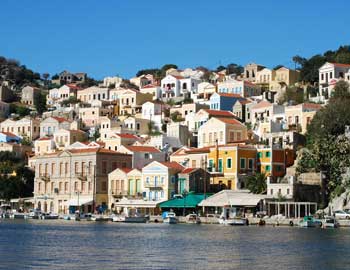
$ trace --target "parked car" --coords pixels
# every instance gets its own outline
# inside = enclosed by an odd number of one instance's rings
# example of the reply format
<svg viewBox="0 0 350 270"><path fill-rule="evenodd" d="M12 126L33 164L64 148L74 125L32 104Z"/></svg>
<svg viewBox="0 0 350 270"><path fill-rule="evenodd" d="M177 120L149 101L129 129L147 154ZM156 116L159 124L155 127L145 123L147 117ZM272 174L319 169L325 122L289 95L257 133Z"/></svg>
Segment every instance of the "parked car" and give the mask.
<svg viewBox="0 0 350 270"><path fill-rule="evenodd" d="M348 213L342 210L337 210L336 212L335 210L333 214L335 218L340 219L350 219L350 213Z"/></svg>

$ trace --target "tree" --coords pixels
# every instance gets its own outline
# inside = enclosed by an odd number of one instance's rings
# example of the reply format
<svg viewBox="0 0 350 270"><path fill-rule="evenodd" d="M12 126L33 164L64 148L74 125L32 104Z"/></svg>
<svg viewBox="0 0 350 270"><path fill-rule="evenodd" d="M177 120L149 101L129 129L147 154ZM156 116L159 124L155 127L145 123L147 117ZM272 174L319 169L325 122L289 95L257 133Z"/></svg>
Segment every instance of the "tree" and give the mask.
<svg viewBox="0 0 350 270"><path fill-rule="evenodd" d="M34 99L35 99L34 101L35 107L38 113L41 114L47 109L46 106L46 94L42 92L41 92L35 96Z"/></svg>
<svg viewBox="0 0 350 270"><path fill-rule="evenodd" d="M349 98L350 96L349 83L345 81L341 80L337 82L334 88L334 90L332 94L332 98L334 99L338 99L338 98L342 99L345 98Z"/></svg>
<svg viewBox="0 0 350 270"><path fill-rule="evenodd" d="M259 194L266 193L267 186L266 179L267 181L267 177L265 173L257 173L254 175L252 175L247 178L246 186L248 190L255 194Z"/></svg>
<svg viewBox="0 0 350 270"><path fill-rule="evenodd" d="M279 103L283 104L283 103L287 102L289 103L300 104L304 102L304 91L302 88L292 87L288 87L284 93L281 99L280 101L279 99Z"/></svg>
<svg viewBox="0 0 350 270"><path fill-rule="evenodd" d="M239 75L243 73L244 72L244 68L241 66L237 64L233 63L229 64L228 64L226 68L226 74L234 74Z"/></svg>
<svg viewBox="0 0 350 270"><path fill-rule="evenodd" d="M78 97L72 96L71 95L68 99L64 100L61 102L61 106L66 106L70 104L76 104L82 102L78 99L76 98Z"/></svg>
<svg viewBox="0 0 350 270"><path fill-rule="evenodd" d="M273 69L273 70L277 70L285 66L278 64L280 65L276 65Z"/></svg>
<svg viewBox="0 0 350 270"><path fill-rule="evenodd" d="M18 106L12 103L10 105L10 113L14 113L20 115L18 116L23 117L29 115L31 111L29 108L22 106Z"/></svg>
<svg viewBox="0 0 350 270"><path fill-rule="evenodd" d="M59 75L58 74L54 74L51 78L53 80L58 80L59 79Z"/></svg>
<svg viewBox="0 0 350 270"><path fill-rule="evenodd" d="M216 68L216 72L220 72L226 69L226 67L221 65Z"/></svg>

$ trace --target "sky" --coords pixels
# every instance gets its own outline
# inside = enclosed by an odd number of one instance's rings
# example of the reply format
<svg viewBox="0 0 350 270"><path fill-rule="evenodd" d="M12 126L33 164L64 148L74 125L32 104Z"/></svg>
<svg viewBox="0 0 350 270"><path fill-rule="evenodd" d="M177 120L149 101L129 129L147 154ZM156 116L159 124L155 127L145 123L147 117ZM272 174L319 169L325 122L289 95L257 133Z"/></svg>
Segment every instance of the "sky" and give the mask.
<svg viewBox="0 0 350 270"><path fill-rule="evenodd" d="M272 68L280 64L293 67L291 59L295 54L306 57L336 49L341 45L350 44L350 30L348 18L350 7L350 0L335 0L330 7L330 0L300 0L286 1L258 0L242 1L220 0L215 1L203 0L170 1L162 0L98 0L37 0L33 1L17 0L1 0L0 33L0 55L9 58L13 58L37 72L54 74L66 70L73 72L87 72L89 76L98 79L108 76L118 75L127 78L133 77L139 69L156 68L169 63L177 64L181 68L204 66L214 70L217 66L232 63L244 65L253 62Z"/></svg>

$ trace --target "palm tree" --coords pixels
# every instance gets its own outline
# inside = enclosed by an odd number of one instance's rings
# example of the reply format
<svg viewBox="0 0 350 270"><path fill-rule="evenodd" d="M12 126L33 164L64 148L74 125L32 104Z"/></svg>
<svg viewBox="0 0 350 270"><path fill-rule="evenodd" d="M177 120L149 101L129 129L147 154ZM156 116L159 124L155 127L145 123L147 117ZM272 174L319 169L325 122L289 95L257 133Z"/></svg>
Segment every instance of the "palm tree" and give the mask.
<svg viewBox="0 0 350 270"><path fill-rule="evenodd" d="M256 194L260 194L265 193L267 188L267 184L266 181L267 177L265 173L257 173L254 175L252 175L247 178L247 189L251 191L252 193Z"/></svg>

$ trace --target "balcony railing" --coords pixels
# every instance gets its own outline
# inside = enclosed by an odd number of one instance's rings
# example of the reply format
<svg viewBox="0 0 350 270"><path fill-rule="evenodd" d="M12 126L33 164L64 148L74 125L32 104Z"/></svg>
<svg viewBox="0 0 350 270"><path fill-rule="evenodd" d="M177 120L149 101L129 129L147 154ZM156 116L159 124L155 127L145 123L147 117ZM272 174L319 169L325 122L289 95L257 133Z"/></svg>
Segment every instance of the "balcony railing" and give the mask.
<svg viewBox="0 0 350 270"><path fill-rule="evenodd" d="M50 181L50 175L47 173L40 173L40 177L42 181L46 181L44 182Z"/></svg>
<svg viewBox="0 0 350 270"><path fill-rule="evenodd" d="M83 181L87 181L87 176L89 175L85 172L76 172L75 175L79 180Z"/></svg>
<svg viewBox="0 0 350 270"><path fill-rule="evenodd" d="M162 188L164 187L164 183L151 181L149 182L145 182L144 186L148 188Z"/></svg>
<svg viewBox="0 0 350 270"><path fill-rule="evenodd" d="M122 196L126 196L128 195L128 191L126 190L121 190L115 189L117 190L110 190L110 192L112 195L113 196L117 197Z"/></svg>

